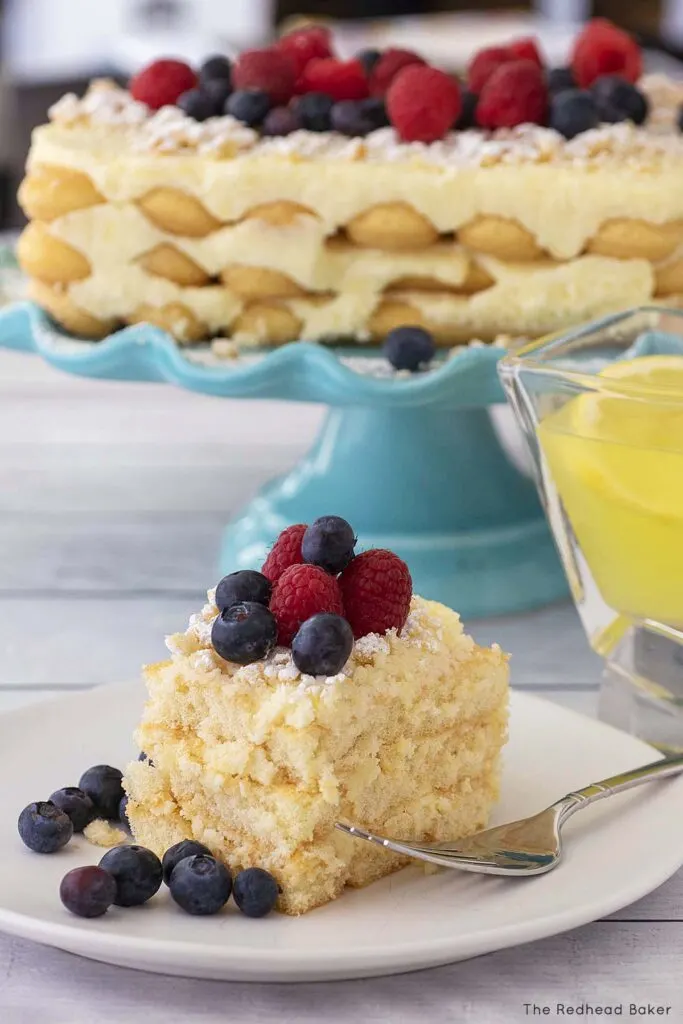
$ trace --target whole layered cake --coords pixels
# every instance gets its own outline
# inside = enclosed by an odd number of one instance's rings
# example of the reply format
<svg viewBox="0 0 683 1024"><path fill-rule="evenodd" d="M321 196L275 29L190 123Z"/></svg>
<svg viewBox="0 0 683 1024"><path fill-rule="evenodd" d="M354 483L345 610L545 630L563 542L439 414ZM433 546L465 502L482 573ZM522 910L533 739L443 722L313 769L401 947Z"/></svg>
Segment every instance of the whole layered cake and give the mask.
<svg viewBox="0 0 683 1024"><path fill-rule="evenodd" d="M257 866L271 872L280 886L279 909L297 915L338 897L346 886L360 887L403 866L404 859L351 838L334 828L340 820L404 838L436 840L464 836L484 827L498 793L500 752L507 733L508 659L497 646L484 650L465 634L456 612L414 595L407 566L391 551L373 550L355 555L353 531L339 517L325 517L310 526L291 526L277 542L261 573L243 571L224 578L186 630L169 638L170 660L146 669L149 697L137 735L144 757L126 769L127 813L136 841L159 854L186 838L200 842L234 872Z"/></svg>
<svg viewBox="0 0 683 1024"><path fill-rule="evenodd" d="M683 141L679 125L680 83L642 75L641 52L629 36L598 18L580 34L567 68L547 69L533 39L520 40L473 55L464 84L405 50L365 51L351 60L339 60L327 30L315 28L292 33L267 50L246 51L235 60L213 57L197 72L179 61L161 60L147 67L124 89L106 81L95 82L82 99L68 94L50 111L50 123L35 130L20 200L30 222L19 243L19 260L31 279L31 295L71 333L99 339L125 323L151 322L186 344L226 335L243 344L280 344L291 340L377 342L398 326L417 325L430 331L442 346L505 334L531 337L653 298L677 302L683 293Z"/></svg>

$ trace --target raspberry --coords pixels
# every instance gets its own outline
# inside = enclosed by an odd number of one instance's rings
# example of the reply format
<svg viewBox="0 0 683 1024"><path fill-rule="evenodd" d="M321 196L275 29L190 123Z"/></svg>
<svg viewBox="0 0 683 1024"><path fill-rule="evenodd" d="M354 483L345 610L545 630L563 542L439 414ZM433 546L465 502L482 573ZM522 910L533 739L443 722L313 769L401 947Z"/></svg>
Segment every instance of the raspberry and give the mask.
<svg viewBox="0 0 683 1024"><path fill-rule="evenodd" d="M307 524L295 524L285 529L279 536L264 563L260 572L274 584L287 569L303 562L301 548L303 537L307 529Z"/></svg>
<svg viewBox="0 0 683 1024"><path fill-rule="evenodd" d="M389 629L402 630L408 615L412 594L412 580L407 565L393 552L382 549L372 549L357 556L344 571L339 579L347 619L351 625L356 639L371 633L385 634Z"/></svg>
<svg viewBox="0 0 683 1024"><path fill-rule="evenodd" d="M606 19L597 18L588 23L576 39L572 54L571 65L578 85L582 88L587 88L598 78L605 75L618 75L634 84L642 75L642 53L634 38Z"/></svg>
<svg viewBox="0 0 683 1024"><path fill-rule="evenodd" d="M443 138L456 122L462 107L460 88L456 80L443 72L427 66L413 65L403 69L392 83L387 94L387 110L391 121L403 141L433 142Z"/></svg>
<svg viewBox="0 0 683 1024"><path fill-rule="evenodd" d="M129 90L133 98L155 110L167 105L174 105L183 93L196 87L198 83L198 77L189 65L180 61L168 59L162 59L154 62L143 69L130 81Z"/></svg>
<svg viewBox="0 0 683 1024"><path fill-rule="evenodd" d="M235 90L261 90L267 93L274 105L286 104L293 95L296 78L295 63L287 53L274 47L267 49L257 49L244 51L239 57L233 69L232 82Z"/></svg>
<svg viewBox="0 0 683 1024"><path fill-rule="evenodd" d="M537 40L533 37L523 37L514 41L508 45L507 49L511 60L530 60L537 64L539 68L544 68L544 62L538 47Z"/></svg>
<svg viewBox="0 0 683 1024"><path fill-rule="evenodd" d="M477 120L482 127L491 128L513 127L525 123L541 124L545 122L548 102L547 87L542 70L532 61L522 60L503 65L494 72L483 88L477 108Z"/></svg>
<svg viewBox="0 0 683 1024"><path fill-rule="evenodd" d="M394 78L404 67L414 64L424 65L425 61L418 55L411 51L400 49L392 48L386 50L375 65L370 78L370 94L374 96L384 96Z"/></svg>
<svg viewBox="0 0 683 1024"><path fill-rule="evenodd" d="M310 61L316 59L333 57L333 52L331 46L330 31L326 28L318 26L294 31L282 37L276 45L277 49L288 54L294 63L297 76L299 76Z"/></svg>
<svg viewBox="0 0 683 1024"><path fill-rule="evenodd" d="M311 60L306 66L297 83L297 93L321 92L329 96L336 102L348 100L360 100L368 97L368 81L363 66L359 60L342 61L332 58Z"/></svg>
<svg viewBox="0 0 683 1024"><path fill-rule="evenodd" d="M278 643L283 646L290 646L293 638L303 623L317 613L332 613L343 616L344 608L339 583L335 577L331 576L318 566L306 565L293 565L284 571L274 588L270 605L270 609L276 620L278 627Z"/></svg>
<svg viewBox="0 0 683 1024"><path fill-rule="evenodd" d="M476 95L480 94L485 84L494 72L502 65L510 62L510 53L508 47L497 46L480 50L469 63L467 70L467 85L469 90Z"/></svg>

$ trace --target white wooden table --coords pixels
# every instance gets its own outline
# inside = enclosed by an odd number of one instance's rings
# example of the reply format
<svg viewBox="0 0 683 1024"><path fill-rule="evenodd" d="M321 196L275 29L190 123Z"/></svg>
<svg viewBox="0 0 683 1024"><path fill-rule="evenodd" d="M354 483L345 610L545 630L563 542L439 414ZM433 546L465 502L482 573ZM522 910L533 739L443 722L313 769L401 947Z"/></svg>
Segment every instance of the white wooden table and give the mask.
<svg viewBox="0 0 683 1024"><path fill-rule="evenodd" d="M0 352L0 711L66 692L137 676L140 664L162 655L163 634L181 626L213 581L221 529L230 515L267 477L291 464L309 442L322 413L318 407L213 400L164 387L88 382L56 374L36 359ZM300 986L248 986L159 977L100 965L0 935L0 1024L145 1024L234 1020L244 1024L364 1021L510 1024L534 1017L562 1021L557 1004L623 1007L622 1017L629 1017L629 1005L671 1007L668 1013L631 1016L683 1022L683 872L649 897L609 919L557 938L432 971L370 981ZM530 615L470 623L478 640L497 640L513 654L514 685L594 715L600 674L597 661L588 651L573 610L564 604ZM533 1003L549 1012L533 1014Z"/></svg>

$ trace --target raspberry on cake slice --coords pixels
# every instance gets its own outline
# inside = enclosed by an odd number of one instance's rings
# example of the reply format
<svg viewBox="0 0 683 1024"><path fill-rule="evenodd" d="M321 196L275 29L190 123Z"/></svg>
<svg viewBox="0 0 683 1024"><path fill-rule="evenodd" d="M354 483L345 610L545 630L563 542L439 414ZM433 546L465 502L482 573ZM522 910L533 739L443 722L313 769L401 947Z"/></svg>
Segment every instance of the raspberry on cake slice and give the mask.
<svg viewBox="0 0 683 1024"><path fill-rule="evenodd" d="M168 638L171 659L144 670L149 696L136 737L147 758L127 766L127 813L136 841L161 855L184 839L203 844L234 873L257 867L271 872L280 887L279 910L298 915L404 866L405 859L351 839L334 828L337 821L353 822L389 834L427 840L455 838L483 828L498 794L500 755L507 729L508 659L498 647L482 648L464 633L457 613L413 594L406 564L390 551L355 552L356 538L351 526L338 516L326 516L305 528L296 557L274 585L254 571L236 573L222 581L185 631ZM276 628L285 635L292 646L273 646ZM325 574L333 589L321 587L319 574ZM298 572L294 586L286 580Z"/></svg>

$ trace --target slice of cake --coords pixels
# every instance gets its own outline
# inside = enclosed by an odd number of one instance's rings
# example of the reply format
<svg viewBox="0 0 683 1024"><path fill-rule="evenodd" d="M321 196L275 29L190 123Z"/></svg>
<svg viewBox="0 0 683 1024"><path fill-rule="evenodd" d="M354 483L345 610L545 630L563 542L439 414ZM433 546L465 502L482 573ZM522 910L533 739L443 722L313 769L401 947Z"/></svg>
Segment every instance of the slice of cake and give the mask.
<svg viewBox="0 0 683 1024"><path fill-rule="evenodd" d="M317 557L305 548L294 552L285 542L278 544L263 569L275 582L257 573L236 573L223 580L185 632L168 638L171 660L146 668L149 697L136 738L148 758L128 766L125 783L129 798L127 812L136 840L160 854L184 837L199 840L234 870L258 865L272 872L281 887L280 910L300 914L339 896L346 886L359 887L400 868L406 860L343 835L334 825L341 820L397 836L433 840L459 837L483 828L498 794L500 752L507 733L508 660L498 647L483 649L464 633L456 612L412 595L407 567L391 552L373 551L358 555L338 574L345 558L316 556L328 566L292 563L292 558ZM256 600L226 604L246 594Z"/></svg>
<svg viewBox="0 0 683 1024"><path fill-rule="evenodd" d="M337 60L325 30L294 33L266 51L249 51L231 63L214 57L197 73L177 61L156 61L123 90L108 82L95 83L83 99L67 95L50 112L51 122L35 131L19 198L30 222L20 239L19 256L35 300L71 333L99 339L122 325L148 321L188 344L221 335L250 346L294 341L382 341L396 326L420 325L442 345L506 335L532 337L654 298L677 302L683 294L683 140L677 121L683 85L659 77L642 79L639 47L626 34L598 18L577 41L571 69L547 71L532 40L473 55L466 91L448 75L401 51L388 51L375 60Z"/></svg>

